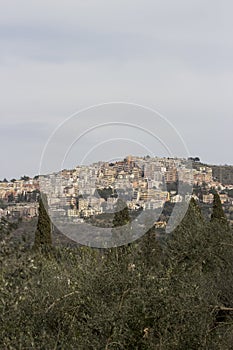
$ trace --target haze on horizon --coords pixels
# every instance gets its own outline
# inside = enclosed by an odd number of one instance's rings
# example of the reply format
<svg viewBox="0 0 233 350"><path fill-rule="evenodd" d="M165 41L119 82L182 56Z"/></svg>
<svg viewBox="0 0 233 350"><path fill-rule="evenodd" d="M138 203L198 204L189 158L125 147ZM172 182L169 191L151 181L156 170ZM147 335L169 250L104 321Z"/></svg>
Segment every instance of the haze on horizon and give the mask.
<svg viewBox="0 0 233 350"><path fill-rule="evenodd" d="M70 0L57 2L55 7L52 0L36 2L14 0L10 2L4 1L1 6L0 19L0 43L1 47L0 66L1 102L0 106L1 126L1 166L0 179L18 177L25 175L33 176L38 174L41 155L44 145L52 132L65 118L79 110L93 105L113 101L130 102L146 106L157 110L171 122L183 137L191 156L198 156L204 162L211 164L233 164L232 152L233 140L232 136L233 104L233 24L232 20L233 4L230 0L217 1L183 0L171 1L131 0L112 2L101 0L76 1ZM129 153L124 147L119 145L119 153L125 155ZM135 147L130 153L138 153Z"/></svg>

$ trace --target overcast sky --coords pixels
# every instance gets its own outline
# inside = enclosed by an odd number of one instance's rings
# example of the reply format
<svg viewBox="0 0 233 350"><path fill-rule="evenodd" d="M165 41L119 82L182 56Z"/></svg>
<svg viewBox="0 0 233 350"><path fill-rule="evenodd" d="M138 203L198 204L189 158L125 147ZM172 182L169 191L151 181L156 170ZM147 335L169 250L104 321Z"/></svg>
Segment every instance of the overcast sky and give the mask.
<svg viewBox="0 0 233 350"><path fill-rule="evenodd" d="M42 150L50 134L65 118L83 108L96 104L113 101L121 101L139 104L155 109L165 116L172 123L182 136L192 156L199 156L204 162L222 164L233 164L232 146L233 102L233 1L201 0L152 1L124 0L113 1L101 0L74 0L58 1L50 0L30 1L2 0L0 15L0 78L1 100L0 106L1 126L1 164L0 179L38 174Z"/></svg>

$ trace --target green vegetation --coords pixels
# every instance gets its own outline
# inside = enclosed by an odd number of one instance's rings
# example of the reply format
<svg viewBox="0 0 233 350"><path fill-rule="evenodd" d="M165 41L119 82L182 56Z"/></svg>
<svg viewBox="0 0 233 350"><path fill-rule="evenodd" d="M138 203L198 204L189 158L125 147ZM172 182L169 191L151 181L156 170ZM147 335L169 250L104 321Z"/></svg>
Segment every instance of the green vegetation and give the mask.
<svg viewBox="0 0 233 350"><path fill-rule="evenodd" d="M218 194L216 193L214 194L213 207L213 212L211 216L211 220L212 222L216 221L224 225L227 225L227 220L222 207L220 198Z"/></svg>
<svg viewBox="0 0 233 350"><path fill-rule="evenodd" d="M120 199L118 199L116 206L116 212L114 216L113 223L113 227L117 227L125 225L130 221L129 211L127 206L125 202Z"/></svg>
<svg viewBox="0 0 233 350"><path fill-rule="evenodd" d="M233 183L233 166L231 165L212 165L203 163L198 161L194 158L190 160L193 160L192 165L194 169L199 169L201 165L202 166L206 166L211 167L213 175L213 178L217 180L216 181L220 182L224 185L232 185Z"/></svg>
<svg viewBox="0 0 233 350"><path fill-rule="evenodd" d="M31 178L30 177L25 175L23 176L21 176L20 180L27 181Z"/></svg>
<svg viewBox="0 0 233 350"><path fill-rule="evenodd" d="M140 239L121 249L121 247L101 250L84 247L65 248L61 246L49 250L47 254L42 254L41 250L28 249L25 242L12 243L8 237L13 229L5 219L0 226L0 262L1 266L0 283L0 349L42 349L115 350L126 349L194 350L198 349L227 350L232 349L233 328L233 236L221 209L221 202L216 194L211 221L206 221L195 201L191 200L189 208L183 220L170 236L159 242L156 238L156 231L153 227ZM35 241L41 244L48 243L51 247L49 220L43 203L40 199L40 214ZM123 203L118 203L120 209L114 219L114 226L119 228L130 220L126 209L122 207Z"/></svg>
<svg viewBox="0 0 233 350"><path fill-rule="evenodd" d="M117 198L117 195L116 190L112 189L114 188L109 187L108 188L98 189L96 191L96 196L98 196L105 199L107 202L107 199L112 197L113 198Z"/></svg>
<svg viewBox="0 0 233 350"><path fill-rule="evenodd" d="M1 209L5 209L7 206L7 204L2 200L4 199L0 199L0 207Z"/></svg>
<svg viewBox="0 0 233 350"><path fill-rule="evenodd" d="M47 198L45 194L41 194L39 202L39 215L38 219L37 228L35 234L34 248L37 249L47 250L51 248L52 244L51 226L51 222L49 216L47 212L48 208Z"/></svg>
<svg viewBox="0 0 233 350"><path fill-rule="evenodd" d="M116 205L116 211L113 218L112 227L113 225L112 232L112 237L114 245L119 246L124 244L131 240L130 237L130 233L131 235L129 224L131 220L130 217L128 208L126 204L123 200L119 199L118 198Z"/></svg>

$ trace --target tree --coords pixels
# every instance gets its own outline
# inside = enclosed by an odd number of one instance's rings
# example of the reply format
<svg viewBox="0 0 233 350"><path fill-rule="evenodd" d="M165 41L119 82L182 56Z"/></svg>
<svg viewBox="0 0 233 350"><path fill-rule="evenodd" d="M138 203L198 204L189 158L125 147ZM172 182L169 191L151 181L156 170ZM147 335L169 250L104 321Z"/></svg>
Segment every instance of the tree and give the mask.
<svg viewBox="0 0 233 350"><path fill-rule="evenodd" d="M113 223L113 227L117 227L125 225L130 222L130 220L129 211L127 206L125 202L120 199L118 199L116 206L116 212L114 216Z"/></svg>
<svg viewBox="0 0 233 350"><path fill-rule="evenodd" d="M219 315L221 315L221 321L224 319L227 323L227 319L229 315L229 310L224 310L224 316L223 318L221 307L226 308L230 308L232 311L233 305L233 292L232 288L233 282L233 235L226 217L222 207L221 201L219 196L216 192L214 195L213 207L213 211L211 216L211 220L209 226L209 242L211 253L211 259L210 259L212 268L209 272L210 276L214 281L216 290L218 290L218 304L220 305L220 309L216 316L216 320L219 321ZM230 310L231 316L232 312Z"/></svg>
<svg viewBox="0 0 233 350"><path fill-rule="evenodd" d="M183 219L173 232L167 237L165 249L165 269L162 278L163 282L161 296L164 310L168 310L168 312L162 313L159 317L161 321L158 325L158 333L161 333L161 342L165 344L171 344L167 348L176 348L174 344L179 343L179 349L193 349L200 348L199 345L204 343L208 334L209 328L213 321L211 313L211 308L215 303L215 296L213 293L212 282L207 280L203 272L208 253L207 234L207 222L205 222L199 207L193 198L191 198L188 209ZM154 312L156 315L156 308Z"/></svg>
<svg viewBox="0 0 233 350"><path fill-rule="evenodd" d="M200 158L198 157L190 157L187 159L195 162L200 162Z"/></svg>
<svg viewBox="0 0 233 350"><path fill-rule="evenodd" d="M128 208L126 204L123 200L119 199L118 200L116 206L116 211L113 219L112 226L113 226L112 233L113 245L118 246L126 244L130 242L132 237L131 236L131 228L129 225L131 220L130 217Z"/></svg>
<svg viewBox="0 0 233 350"><path fill-rule="evenodd" d="M191 198L188 209L182 221L181 222L167 239L167 246L166 253L168 254L168 258L169 264L171 263L177 265L179 261L179 263L183 263L183 266L187 266L190 262L191 265L195 260L199 261L203 258L202 254L205 254L206 244L204 237L207 224L206 223L203 217L199 207L193 198Z"/></svg>
<svg viewBox="0 0 233 350"><path fill-rule="evenodd" d="M39 215L38 219L37 228L35 234L34 248L39 249L47 249L51 247L52 245L51 226L51 222L47 211L48 207L47 198L45 194L41 193L39 201Z"/></svg>
<svg viewBox="0 0 233 350"><path fill-rule="evenodd" d="M14 202L15 198L14 199L14 194L12 193L10 193L7 198L8 202Z"/></svg>
<svg viewBox="0 0 233 350"><path fill-rule="evenodd" d="M31 178L30 177L25 175L23 176L21 176L20 180L27 181Z"/></svg>
<svg viewBox="0 0 233 350"><path fill-rule="evenodd" d="M204 220L197 204L191 200L187 213L179 225L161 246L165 251L160 258L160 250L155 239L156 231L152 228L149 233L127 246L100 250L87 247L57 247L48 259L40 253L35 260L33 253L24 249L7 250L6 241L1 245L1 230L8 231L10 223L4 219L0 220L0 248L1 252L0 297L1 331L0 348L83 349L126 349L158 349L162 350L199 349L223 350L232 349L233 331L232 327L233 315L233 235L218 219L208 222ZM115 216L115 228L125 229L125 225L121 225L129 215L118 215L126 207L123 202ZM42 204L46 208L45 202L40 199L40 216L44 217ZM115 253L121 253L120 259ZM148 214L146 221L151 220Z"/></svg>
<svg viewBox="0 0 233 350"><path fill-rule="evenodd" d="M170 334L178 334L179 340L180 348L199 348L199 344L205 344L204 348L213 348L219 341L219 339L225 339L225 334L229 334L226 344L229 346L232 335L231 329L233 309L233 293L232 289L233 281L233 237L224 214L221 204L219 196L215 195L212 217L210 223L205 221L202 216L199 208L193 199L191 200L188 211L181 223L167 240L166 253L166 267L164 280L169 282L165 302L165 306L169 311L169 317L164 319L164 324L160 315L160 323L164 327L169 327ZM202 332L198 331L202 328ZM172 337L170 341L174 341ZM228 348L223 346L221 348Z"/></svg>
<svg viewBox="0 0 233 350"><path fill-rule="evenodd" d="M138 241L138 257L140 260L140 264L145 266L147 273L152 269L152 270L160 264L161 260L162 253L162 249L160 244L158 240L157 233L155 228L153 225Z"/></svg>
<svg viewBox="0 0 233 350"><path fill-rule="evenodd" d="M110 187L106 188L98 189L96 189L95 194L96 197L104 198L105 200L106 202L108 198L112 197L117 198L117 195L116 190Z"/></svg>
<svg viewBox="0 0 233 350"><path fill-rule="evenodd" d="M3 200L4 199L0 199L0 209L6 209L7 205Z"/></svg>
<svg viewBox="0 0 233 350"><path fill-rule="evenodd" d="M227 219L223 210L220 198L218 193L214 193L213 207L213 211L211 216L211 220L212 222L216 222L216 221L224 225L228 225Z"/></svg>

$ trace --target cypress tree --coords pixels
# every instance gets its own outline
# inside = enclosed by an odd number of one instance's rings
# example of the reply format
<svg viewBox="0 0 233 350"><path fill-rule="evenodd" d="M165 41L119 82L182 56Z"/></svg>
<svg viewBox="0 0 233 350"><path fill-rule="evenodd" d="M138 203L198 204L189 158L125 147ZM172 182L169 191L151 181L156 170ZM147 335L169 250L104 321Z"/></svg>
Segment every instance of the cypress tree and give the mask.
<svg viewBox="0 0 233 350"><path fill-rule="evenodd" d="M131 221L128 208L125 202L120 199L118 199L116 206L116 211L113 219L112 226L113 226L112 233L113 246L118 246L126 244L130 241L131 241L131 235L130 228L128 225Z"/></svg>
<svg viewBox="0 0 233 350"><path fill-rule="evenodd" d="M229 224L222 207L221 201L219 195L216 193L214 194L213 209L209 226L209 238L211 246L211 260L212 266L211 273L211 277L215 282L215 287L218 293L219 304L228 307L233 307L233 292L232 288L233 280L233 235Z"/></svg>
<svg viewBox="0 0 233 350"><path fill-rule="evenodd" d="M204 294L206 290L205 285L205 280L202 276L202 265L205 258L206 244L203 238L206 224L203 218L198 205L192 197L187 210L183 219L172 233L168 235L165 242L164 253L162 260L164 268L160 270L158 266L160 280L155 281L159 286L157 291L153 292L152 287L150 292L152 295L151 301L151 313L158 322L153 325L157 334L161 334L162 344L170 344L166 348L172 349L177 347L179 341L178 349L197 349L203 340L200 328L205 332L207 320L205 312L206 308ZM158 307L158 303L164 306L159 311ZM157 299L157 303L153 303L152 301Z"/></svg>
<svg viewBox="0 0 233 350"><path fill-rule="evenodd" d="M177 239L181 239L181 243L184 243L185 237L188 236L193 237L197 235L198 231L201 231L205 225L205 221L201 212L201 211L194 198L191 198L188 209L184 217L180 223L168 238L168 242L173 241Z"/></svg>
<svg viewBox="0 0 233 350"><path fill-rule="evenodd" d="M219 194L217 193L214 194L213 207L213 211L211 217L211 222L216 222L216 221L220 223L228 226L227 218L226 217L223 209L222 206Z"/></svg>
<svg viewBox="0 0 233 350"><path fill-rule="evenodd" d="M201 226L202 227L205 222L204 218L200 209L200 208L194 199L195 198L191 198L188 209L183 219L178 227L179 228L185 228L186 230L190 228L191 229L194 231L194 228L197 227Z"/></svg>
<svg viewBox="0 0 233 350"><path fill-rule="evenodd" d="M161 261L162 252L162 248L158 240L157 233L155 227L153 226L138 240L138 244L140 257L140 264L144 265L147 269L147 274L149 270L149 269L153 269L157 267Z"/></svg>
<svg viewBox="0 0 233 350"><path fill-rule="evenodd" d="M34 248L37 249L46 249L51 247L52 245L51 224L51 222L49 216L47 212L48 208L47 198L45 194L41 193L39 201L39 214L36 232L35 233Z"/></svg>
<svg viewBox="0 0 233 350"><path fill-rule="evenodd" d="M203 261L205 260L208 248L208 244L207 233L208 226L203 217L199 207L193 198L191 198L188 209L182 221L181 222L172 233L172 234L167 237L166 244L165 255L168 266L173 266L173 268L183 270L192 269L193 266L195 266L197 270L202 268Z"/></svg>

